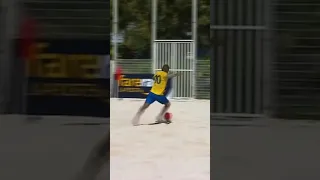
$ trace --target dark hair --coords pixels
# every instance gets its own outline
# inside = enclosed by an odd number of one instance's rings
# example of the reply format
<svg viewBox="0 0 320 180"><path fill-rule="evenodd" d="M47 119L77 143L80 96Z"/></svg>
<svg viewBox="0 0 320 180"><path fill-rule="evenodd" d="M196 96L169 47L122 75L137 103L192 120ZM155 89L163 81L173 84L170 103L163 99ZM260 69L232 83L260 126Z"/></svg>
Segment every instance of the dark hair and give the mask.
<svg viewBox="0 0 320 180"><path fill-rule="evenodd" d="M169 70L170 68L168 64L166 64L162 66L162 70L166 69Z"/></svg>

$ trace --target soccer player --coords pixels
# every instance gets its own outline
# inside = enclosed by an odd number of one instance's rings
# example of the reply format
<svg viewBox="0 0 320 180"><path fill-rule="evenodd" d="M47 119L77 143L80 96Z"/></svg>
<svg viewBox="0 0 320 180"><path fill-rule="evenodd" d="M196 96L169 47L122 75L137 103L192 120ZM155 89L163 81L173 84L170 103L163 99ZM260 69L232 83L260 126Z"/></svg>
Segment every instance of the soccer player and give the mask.
<svg viewBox="0 0 320 180"><path fill-rule="evenodd" d="M170 107L171 105L169 101L165 95L164 96L166 89L167 83L169 79L175 77L179 75L178 73L169 74L169 69L170 69L169 65L165 64L164 66L163 64L162 70L155 73L153 77L154 82L152 87L151 90L146 98L145 102L139 109L132 121L132 124L135 126L139 125L139 121L141 116L150 105L156 101L164 105L159 114L156 118L156 122L160 122L159 123L163 122L163 116L167 111Z"/></svg>

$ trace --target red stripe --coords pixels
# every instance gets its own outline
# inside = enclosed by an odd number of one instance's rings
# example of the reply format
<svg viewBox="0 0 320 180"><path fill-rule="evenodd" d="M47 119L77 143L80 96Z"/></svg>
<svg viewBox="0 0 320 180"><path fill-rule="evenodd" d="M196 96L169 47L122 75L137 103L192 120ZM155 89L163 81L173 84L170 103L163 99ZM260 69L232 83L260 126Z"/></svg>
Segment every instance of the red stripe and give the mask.
<svg viewBox="0 0 320 180"><path fill-rule="evenodd" d="M116 80L120 80L122 73L122 71L121 67L117 67L115 74L115 78Z"/></svg>
<svg viewBox="0 0 320 180"><path fill-rule="evenodd" d="M36 23L34 19L30 17L28 17L24 19L21 25L21 30L20 34L21 40L20 45L21 57L25 60L31 60L35 59L35 53L36 55L35 48L35 33L36 33L35 29Z"/></svg>

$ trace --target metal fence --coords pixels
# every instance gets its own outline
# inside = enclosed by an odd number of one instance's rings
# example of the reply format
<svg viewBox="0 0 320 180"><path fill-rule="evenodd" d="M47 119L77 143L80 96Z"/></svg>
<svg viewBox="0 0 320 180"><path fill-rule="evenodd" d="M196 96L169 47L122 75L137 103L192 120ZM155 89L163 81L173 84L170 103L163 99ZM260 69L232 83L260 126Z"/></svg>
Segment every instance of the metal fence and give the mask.
<svg viewBox="0 0 320 180"><path fill-rule="evenodd" d="M270 104L269 87L270 80L269 71L271 58L269 49L270 45L268 32L269 26L269 13L268 9L270 1L257 1L251 0L247 1L241 0L229 0L228 2L219 0L213 0L211 4L211 10L213 14L211 18L211 35L214 41L213 48L211 75L212 79L212 109L211 111L216 118L226 118L235 117L240 118L259 117L263 117L268 113L267 109Z"/></svg>
<svg viewBox="0 0 320 180"><path fill-rule="evenodd" d="M195 44L193 40L156 40L153 44L153 67L154 71L160 70L164 64L168 64L170 67L170 71L177 72L181 74L181 76L174 78L172 83L174 88L173 87L172 95L173 97L181 99L181 98L186 99L194 98L196 93L196 71L195 66L196 62L195 53Z"/></svg>
<svg viewBox="0 0 320 180"><path fill-rule="evenodd" d="M211 111L215 117L266 117L264 116L289 119L320 119L320 65L319 61L320 39L318 15L320 3L312 0L268 0L264 1L248 0L229 0L228 2L220 0L211 0L211 35L213 46L213 57L211 73L212 77L212 107Z"/></svg>
<svg viewBox="0 0 320 180"><path fill-rule="evenodd" d="M282 118L301 119L320 119L320 53L319 13L320 5L319 1L303 0L285 0L279 0L274 4L275 24L275 37L277 40L276 51L276 55L274 63L274 72L276 79L276 86L275 93L276 97L275 110L275 115Z"/></svg>
<svg viewBox="0 0 320 180"><path fill-rule="evenodd" d="M195 95L194 97L198 99L210 99L210 60L197 60L196 67L196 90ZM116 66L120 66L122 68L123 72L123 73L132 74L136 74L153 73L152 59L118 59L116 62L112 60L111 63L112 70L112 74L114 74ZM115 83L114 82L114 78L111 79L111 84ZM114 94L116 93L111 93Z"/></svg>

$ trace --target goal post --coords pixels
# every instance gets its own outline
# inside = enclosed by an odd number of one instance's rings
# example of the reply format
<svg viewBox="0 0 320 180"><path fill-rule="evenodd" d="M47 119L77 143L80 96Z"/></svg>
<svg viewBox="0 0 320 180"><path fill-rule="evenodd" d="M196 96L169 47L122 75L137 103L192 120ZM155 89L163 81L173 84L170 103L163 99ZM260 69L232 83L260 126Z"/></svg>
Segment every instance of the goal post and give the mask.
<svg viewBox="0 0 320 180"><path fill-rule="evenodd" d="M196 63L196 59L194 51L195 47L195 44L193 40L155 40L153 46L154 47L153 51L154 57L152 62L153 70L154 72L160 70L164 64L168 64L170 67L170 71L177 72L181 73L181 76L174 78L172 82L173 83L172 94L172 98L185 99L195 98L196 86L196 76L195 71Z"/></svg>
<svg viewBox="0 0 320 180"><path fill-rule="evenodd" d="M182 76L173 79L173 83L172 98L195 98L196 94L196 74L197 52L197 30L198 8L198 0L191 0L192 6L190 10L192 15L191 22L191 28L192 30L190 40L159 40L157 34L158 10L158 0L151 0L151 16L152 14L151 23L151 45L152 67L154 71L159 70L163 64L169 64L171 70L182 73Z"/></svg>

